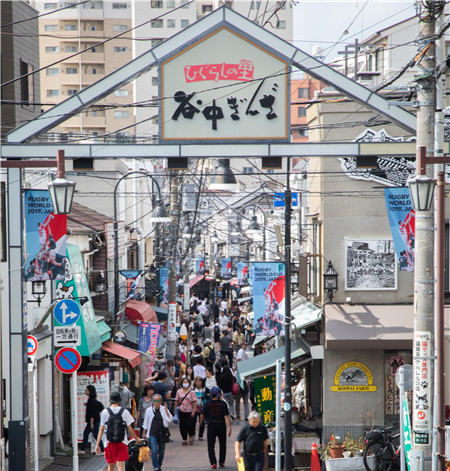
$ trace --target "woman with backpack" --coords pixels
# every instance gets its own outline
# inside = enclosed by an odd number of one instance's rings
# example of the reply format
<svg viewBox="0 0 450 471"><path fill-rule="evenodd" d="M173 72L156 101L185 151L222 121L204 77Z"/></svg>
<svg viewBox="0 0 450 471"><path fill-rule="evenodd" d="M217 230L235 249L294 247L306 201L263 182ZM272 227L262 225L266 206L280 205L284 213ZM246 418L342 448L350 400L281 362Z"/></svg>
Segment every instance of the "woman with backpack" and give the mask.
<svg viewBox="0 0 450 471"><path fill-rule="evenodd" d="M83 433L83 440L78 454L84 454L88 442L89 436L91 432L95 440L97 440L100 424L100 414L104 407L102 403L96 399L97 395L95 386L89 384L86 388L85 393L88 398L86 405L86 415L85 413L86 426ZM104 451L103 442L101 444L100 449L102 454Z"/></svg>

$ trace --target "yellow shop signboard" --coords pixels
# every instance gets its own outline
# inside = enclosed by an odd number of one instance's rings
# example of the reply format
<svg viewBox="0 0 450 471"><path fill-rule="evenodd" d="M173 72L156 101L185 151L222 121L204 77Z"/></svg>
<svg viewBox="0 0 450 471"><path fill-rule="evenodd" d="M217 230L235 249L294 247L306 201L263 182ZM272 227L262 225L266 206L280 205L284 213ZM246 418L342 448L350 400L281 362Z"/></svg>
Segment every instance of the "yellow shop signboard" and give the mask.
<svg viewBox="0 0 450 471"><path fill-rule="evenodd" d="M378 387L373 384L373 376L369 368L363 363L356 361L351 361L343 364L338 368L334 376L334 385L330 387L332 392L369 392L376 391Z"/></svg>

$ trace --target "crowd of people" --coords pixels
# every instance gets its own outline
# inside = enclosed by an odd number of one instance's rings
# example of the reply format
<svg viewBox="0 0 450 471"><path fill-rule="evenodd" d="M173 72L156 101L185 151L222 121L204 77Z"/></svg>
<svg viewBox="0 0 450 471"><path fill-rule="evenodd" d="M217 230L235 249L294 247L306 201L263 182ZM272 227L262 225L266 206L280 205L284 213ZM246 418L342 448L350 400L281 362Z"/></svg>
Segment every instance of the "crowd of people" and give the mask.
<svg viewBox="0 0 450 471"><path fill-rule="evenodd" d="M142 396L136 403L135 413L132 417L131 399L132 395L126 384L121 384L119 396L111 394L111 401L116 401L111 409L115 413L122 412L127 428L134 420L134 428L139 431L137 440L148 439L153 467L157 471L161 471L165 450L165 443L171 441L166 432L170 422L177 423L182 440L180 446L193 446L195 440L204 441L206 432L207 447L211 469L225 466L226 452L226 439L231 433L231 423L237 421L259 423L259 415L255 412L256 408L252 381L236 381L237 364L247 358L247 348L249 335L248 322L237 307L233 308L229 302L216 300L212 305L193 296L190 301L190 314L181 316L181 324L185 325L188 333L187 338L179 338L176 357L164 360L159 353L151 375L146 378ZM86 429L81 451L86 447L89 432L97 439L97 451L102 454L103 448L101 438L107 425L109 408L101 410L95 404L95 389L89 388L85 391L89 398L86 409ZM119 463L124 456L124 448L114 445L114 452L104 450L107 462ZM219 459L216 458L215 447L216 438L219 443ZM249 463L249 470L260 468ZM237 460L240 448L235 446Z"/></svg>

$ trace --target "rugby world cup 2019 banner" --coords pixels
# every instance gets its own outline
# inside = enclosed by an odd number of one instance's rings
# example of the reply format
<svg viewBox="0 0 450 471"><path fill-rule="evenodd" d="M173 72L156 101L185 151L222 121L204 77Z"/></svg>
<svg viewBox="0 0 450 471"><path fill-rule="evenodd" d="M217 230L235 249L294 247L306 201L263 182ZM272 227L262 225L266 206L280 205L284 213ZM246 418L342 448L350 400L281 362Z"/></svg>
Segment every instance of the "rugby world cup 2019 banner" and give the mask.
<svg viewBox="0 0 450 471"><path fill-rule="evenodd" d="M256 335L284 335L283 327L285 312L285 267L283 263L275 262L256 262L252 264L252 270L251 275L252 279L255 332Z"/></svg>
<svg viewBox="0 0 450 471"><path fill-rule="evenodd" d="M415 247L415 213L413 209L410 193L408 188L385 188L385 194L386 206L395 249L398 259L398 266L401 271L414 271Z"/></svg>
<svg viewBox="0 0 450 471"><path fill-rule="evenodd" d="M205 273L205 260L204 258L200 258L195 261L195 271L196 275L204 275Z"/></svg>
<svg viewBox="0 0 450 471"><path fill-rule="evenodd" d="M240 285L244 285L248 284L249 278L249 268L248 264L243 262L239 262L238 264L237 262L237 272L238 284Z"/></svg>
<svg viewBox="0 0 450 471"><path fill-rule="evenodd" d="M225 279L230 279L232 275L232 262L231 258L222 258L222 277Z"/></svg>
<svg viewBox="0 0 450 471"><path fill-rule="evenodd" d="M67 241L67 215L54 215L49 191L45 190L27 190L25 193L25 203L24 207L25 213L26 239L26 260L24 270L25 280L30 281L53 280L65 280L66 239Z"/></svg>

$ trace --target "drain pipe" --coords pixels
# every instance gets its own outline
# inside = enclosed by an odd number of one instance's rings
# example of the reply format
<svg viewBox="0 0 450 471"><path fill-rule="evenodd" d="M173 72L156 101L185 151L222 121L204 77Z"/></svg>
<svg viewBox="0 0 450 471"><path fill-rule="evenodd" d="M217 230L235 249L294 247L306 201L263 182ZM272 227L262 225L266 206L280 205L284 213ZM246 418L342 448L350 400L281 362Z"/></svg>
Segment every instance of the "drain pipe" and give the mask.
<svg viewBox="0 0 450 471"><path fill-rule="evenodd" d="M134 228L137 234L138 240L138 264L137 269L142 270L144 269L145 261L145 241L143 238L144 234L142 228L140 218L141 214L140 208L140 204L138 194L138 189L139 179L134 177L133 184L133 190L135 199L133 209ZM136 171L140 170L140 162L136 160L134 163L134 170Z"/></svg>

